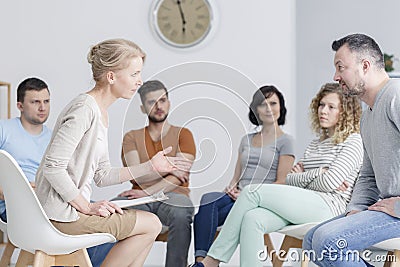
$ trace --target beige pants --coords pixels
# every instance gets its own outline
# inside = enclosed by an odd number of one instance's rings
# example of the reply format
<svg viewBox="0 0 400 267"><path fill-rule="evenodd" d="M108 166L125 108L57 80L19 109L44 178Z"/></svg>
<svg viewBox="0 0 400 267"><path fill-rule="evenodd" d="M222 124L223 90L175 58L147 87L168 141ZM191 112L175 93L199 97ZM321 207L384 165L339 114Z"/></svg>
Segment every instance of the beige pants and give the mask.
<svg viewBox="0 0 400 267"><path fill-rule="evenodd" d="M73 235L87 234L96 233L107 233L111 234L118 240L122 240L128 237L133 230L136 222L136 210L124 210L124 214L115 213L107 217L103 217L94 215L86 215L82 213L78 212L79 218L77 221L69 222L60 222L51 220L52 224L60 231L66 234Z"/></svg>

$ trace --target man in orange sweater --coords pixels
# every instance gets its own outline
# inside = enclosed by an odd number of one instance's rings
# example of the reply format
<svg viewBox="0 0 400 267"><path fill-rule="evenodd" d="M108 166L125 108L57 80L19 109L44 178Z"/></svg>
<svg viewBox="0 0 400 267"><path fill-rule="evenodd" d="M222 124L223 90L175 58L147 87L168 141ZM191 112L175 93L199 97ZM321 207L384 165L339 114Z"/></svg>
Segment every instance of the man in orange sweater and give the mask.
<svg viewBox="0 0 400 267"><path fill-rule="evenodd" d="M148 117L148 126L137 130L132 130L126 133L123 140L122 155L122 160L125 166L130 166L139 164L147 161L151 158L158 152L170 146L172 147L172 151L167 156L182 156L193 161L195 157L196 148L192 134L187 128L179 127L169 124L167 119L170 106L167 89L159 80L152 80L144 83L138 90L142 103L141 109ZM189 192L188 183L189 173L177 170L171 174L166 175L160 174L160 178L152 182L139 184L133 183L132 189L121 193L120 196L131 198L138 198L156 193L163 190L170 199L162 202L155 202L132 207L133 208L148 211L157 215L163 224L169 227L167 245L166 267L187 267L187 257L191 239L191 226L194 209L191 201L189 197Z"/></svg>

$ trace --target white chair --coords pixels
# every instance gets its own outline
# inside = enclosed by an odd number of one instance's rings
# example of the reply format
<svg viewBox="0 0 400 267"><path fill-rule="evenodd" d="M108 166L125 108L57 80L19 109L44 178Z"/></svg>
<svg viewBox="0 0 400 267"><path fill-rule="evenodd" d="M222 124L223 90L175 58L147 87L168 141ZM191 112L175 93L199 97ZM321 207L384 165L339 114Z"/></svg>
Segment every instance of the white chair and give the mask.
<svg viewBox="0 0 400 267"><path fill-rule="evenodd" d="M384 267L399 267L400 265L400 238L392 238L394 239L390 239L386 240L374 245L373 248L375 248L388 251L385 264L384 263ZM392 255L394 256L389 256Z"/></svg>
<svg viewBox="0 0 400 267"><path fill-rule="evenodd" d="M11 259L13 253L16 247L8 240L8 242L4 243L1 244L5 246L0 262L0 267L5 267L9 266ZM7 224L3 221L0 218L0 230L2 231L1 240L3 243L3 235L7 235Z"/></svg>
<svg viewBox="0 0 400 267"><path fill-rule="evenodd" d="M101 233L78 235L68 235L60 232L50 223L33 190L16 161L5 150L0 150L0 185L3 189L6 202L7 216L7 231L9 239L13 244L21 249L20 257L18 259L17 265L26 263L31 258L30 253L34 254L33 266L71 265L84 266L92 266L86 250L86 248L109 242L116 242L115 238L111 234Z"/></svg>
<svg viewBox="0 0 400 267"><path fill-rule="evenodd" d="M297 225L289 225L276 232L286 235L285 236L282 243L279 251L285 251L285 253L277 255L273 255L272 259L274 267L281 267L286 259L288 252L290 248L302 248L302 241L306 233L312 228L321 222L313 222ZM308 266L308 259L303 259L301 254L301 267Z"/></svg>

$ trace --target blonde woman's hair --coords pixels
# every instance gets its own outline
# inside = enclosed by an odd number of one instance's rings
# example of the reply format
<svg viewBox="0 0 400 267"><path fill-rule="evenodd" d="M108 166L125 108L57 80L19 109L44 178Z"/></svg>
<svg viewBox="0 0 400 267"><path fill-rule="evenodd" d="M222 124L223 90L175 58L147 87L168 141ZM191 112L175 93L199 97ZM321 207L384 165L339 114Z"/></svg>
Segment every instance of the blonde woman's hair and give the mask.
<svg viewBox="0 0 400 267"><path fill-rule="evenodd" d="M323 85L315 97L313 98L309 108L310 110L311 127L314 132L323 140L329 138L327 129L322 128L319 121L318 110L320 103L321 99L327 95L333 93L338 94L340 102L339 109L339 119L336 125L334 134L332 137L332 142L336 144L344 142L349 135L353 133L360 133L360 119L362 111L360 101L356 96L345 97L343 94L338 83L328 83Z"/></svg>
<svg viewBox="0 0 400 267"><path fill-rule="evenodd" d="M109 71L117 71L126 68L129 64L129 60L135 57L141 57L144 63L146 55L142 49L137 45L133 42L128 40L122 39L110 39L101 42L91 47L87 57L88 62L92 65L92 70L93 78L96 82L100 82L105 74Z"/></svg>

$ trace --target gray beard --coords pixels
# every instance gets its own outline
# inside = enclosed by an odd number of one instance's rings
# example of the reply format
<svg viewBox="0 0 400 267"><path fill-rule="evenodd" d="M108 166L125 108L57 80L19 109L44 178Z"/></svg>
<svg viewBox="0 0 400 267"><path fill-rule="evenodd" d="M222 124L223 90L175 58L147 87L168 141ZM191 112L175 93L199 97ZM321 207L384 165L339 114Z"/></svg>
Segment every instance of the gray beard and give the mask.
<svg viewBox="0 0 400 267"><path fill-rule="evenodd" d="M347 92L343 92L346 97L350 97L357 96L359 97L364 95L366 90L365 89L365 83L362 81L361 81L353 88L348 90Z"/></svg>

